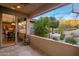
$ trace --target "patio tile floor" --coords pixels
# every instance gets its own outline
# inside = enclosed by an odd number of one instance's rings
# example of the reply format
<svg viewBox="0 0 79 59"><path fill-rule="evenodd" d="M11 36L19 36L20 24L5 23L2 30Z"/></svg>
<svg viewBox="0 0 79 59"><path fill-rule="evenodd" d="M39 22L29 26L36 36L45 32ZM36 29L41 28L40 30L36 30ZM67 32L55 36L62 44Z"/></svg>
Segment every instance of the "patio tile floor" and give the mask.
<svg viewBox="0 0 79 59"><path fill-rule="evenodd" d="M36 51L38 50L31 48L33 47L21 45L16 45L14 46L7 47L3 48L0 48L0 56L42 56L45 55L38 52L40 51Z"/></svg>

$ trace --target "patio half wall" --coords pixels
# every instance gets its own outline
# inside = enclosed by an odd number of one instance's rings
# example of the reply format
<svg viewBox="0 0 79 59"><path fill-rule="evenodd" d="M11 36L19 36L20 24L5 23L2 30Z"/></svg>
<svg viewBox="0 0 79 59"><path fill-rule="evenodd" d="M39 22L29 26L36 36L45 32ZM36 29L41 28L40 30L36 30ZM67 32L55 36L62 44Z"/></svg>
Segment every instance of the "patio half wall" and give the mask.
<svg viewBox="0 0 79 59"><path fill-rule="evenodd" d="M47 54L47 55L54 56L78 56L79 54L79 47L74 45L68 44L63 42L57 41L55 41L51 39L41 37L34 35L29 35L30 43L31 46L38 49L39 50Z"/></svg>

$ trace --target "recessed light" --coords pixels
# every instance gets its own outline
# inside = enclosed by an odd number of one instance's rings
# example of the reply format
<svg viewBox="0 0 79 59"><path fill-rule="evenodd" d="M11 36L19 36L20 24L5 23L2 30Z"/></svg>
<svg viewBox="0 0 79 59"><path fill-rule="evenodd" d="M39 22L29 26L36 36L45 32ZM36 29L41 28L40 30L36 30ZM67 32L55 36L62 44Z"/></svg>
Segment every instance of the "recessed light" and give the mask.
<svg viewBox="0 0 79 59"><path fill-rule="evenodd" d="M21 6L17 6L17 8L21 8Z"/></svg>

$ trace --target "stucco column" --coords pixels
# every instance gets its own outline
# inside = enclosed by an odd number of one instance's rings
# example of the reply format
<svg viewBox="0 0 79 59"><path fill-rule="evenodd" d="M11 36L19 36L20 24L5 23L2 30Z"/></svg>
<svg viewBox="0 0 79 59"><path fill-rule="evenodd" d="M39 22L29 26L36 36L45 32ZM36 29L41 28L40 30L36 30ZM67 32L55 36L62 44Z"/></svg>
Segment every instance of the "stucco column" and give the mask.
<svg viewBox="0 0 79 59"><path fill-rule="evenodd" d="M0 13L0 48L2 45L2 13Z"/></svg>
<svg viewBox="0 0 79 59"><path fill-rule="evenodd" d="M29 35L30 35L30 22L31 18L27 18L26 21L26 36Z"/></svg>
<svg viewBox="0 0 79 59"><path fill-rule="evenodd" d="M29 40L28 35L30 35L30 18L26 18L26 30L25 28L26 32L26 39L23 41L28 44L29 44Z"/></svg>
<svg viewBox="0 0 79 59"><path fill-rule="evenodd" d="M19 43L18 42L18 36L17 38L18 34L18 19L15 15L15 44Z"/></svg>

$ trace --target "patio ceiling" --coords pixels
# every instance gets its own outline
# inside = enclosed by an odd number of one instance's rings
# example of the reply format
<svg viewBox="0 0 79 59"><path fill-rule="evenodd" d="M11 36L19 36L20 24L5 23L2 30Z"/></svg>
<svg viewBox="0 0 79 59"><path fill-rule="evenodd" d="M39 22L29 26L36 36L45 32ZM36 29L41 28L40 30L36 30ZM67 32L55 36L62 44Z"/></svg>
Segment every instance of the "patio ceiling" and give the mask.
<svg viewBox="0 0 79 59"><path fill-rule="evenodd" d="M16 11L17 11L26 15L30 17L36 16L37 15L42 14L42 13L51 9L53 9L58 6L61 5L61 6L67 4L65 3L6 3L8 4L4 3L0 3L0 6L2 6L11 10Z"/></svg>

